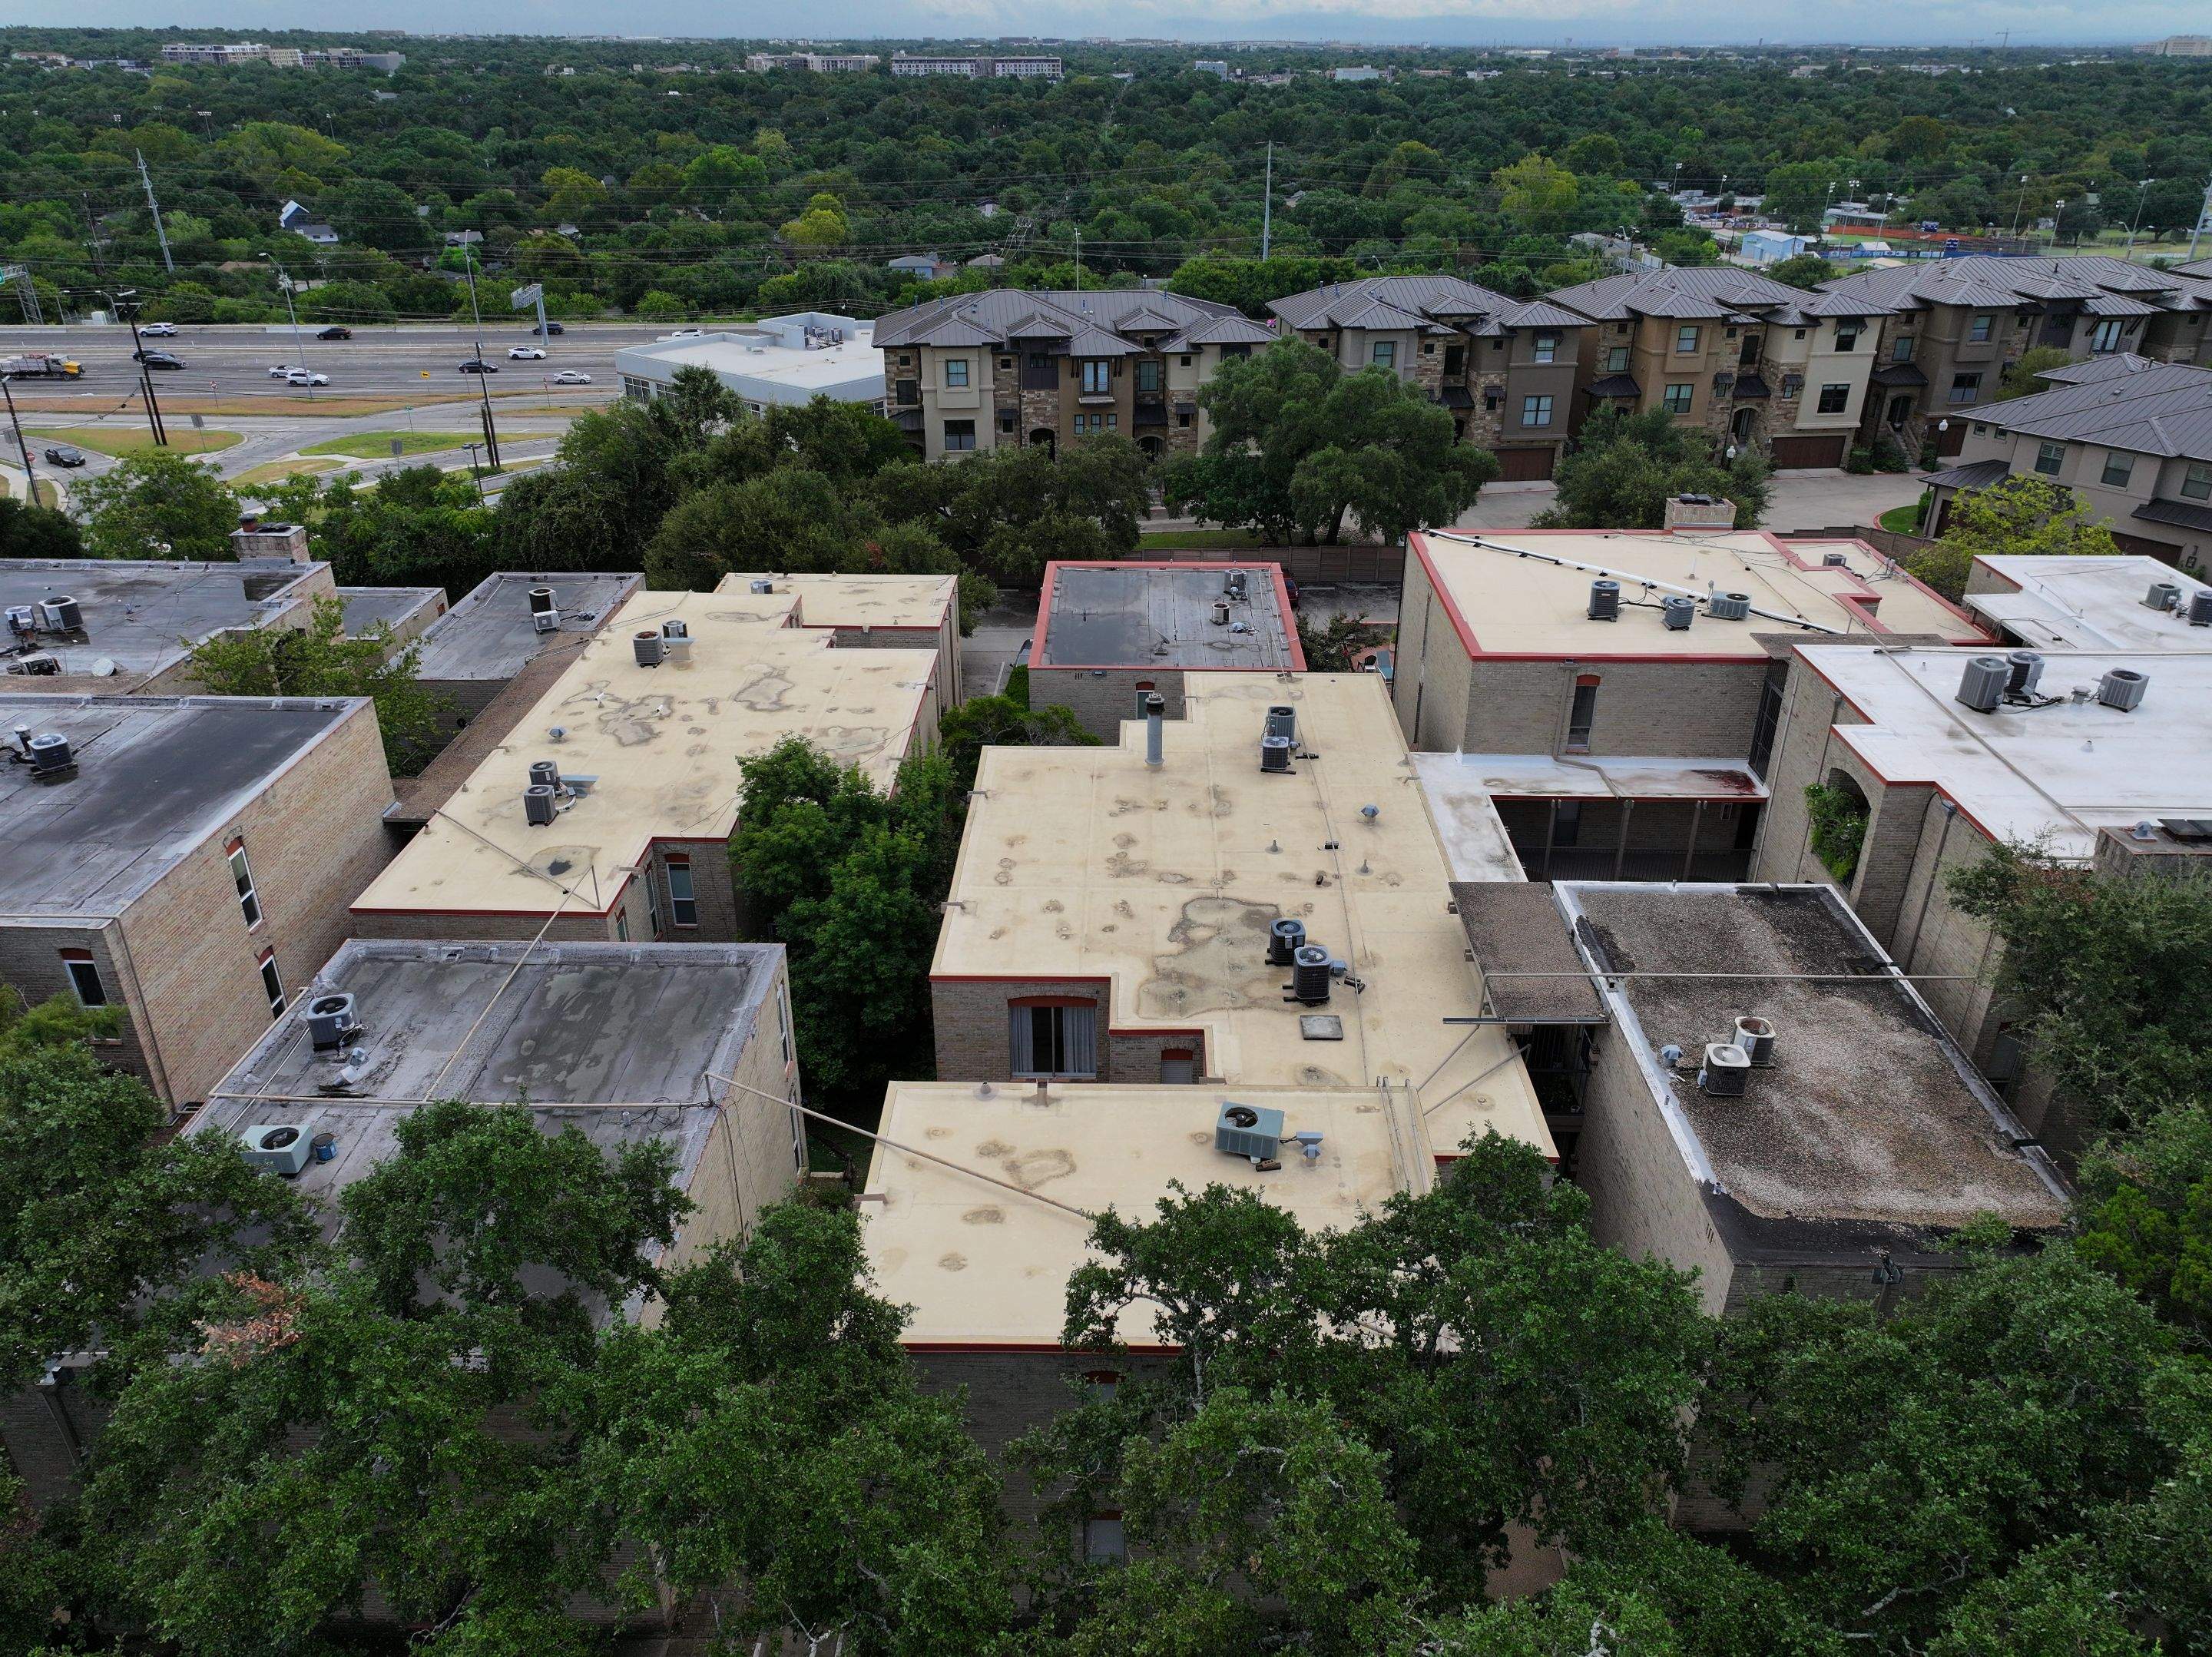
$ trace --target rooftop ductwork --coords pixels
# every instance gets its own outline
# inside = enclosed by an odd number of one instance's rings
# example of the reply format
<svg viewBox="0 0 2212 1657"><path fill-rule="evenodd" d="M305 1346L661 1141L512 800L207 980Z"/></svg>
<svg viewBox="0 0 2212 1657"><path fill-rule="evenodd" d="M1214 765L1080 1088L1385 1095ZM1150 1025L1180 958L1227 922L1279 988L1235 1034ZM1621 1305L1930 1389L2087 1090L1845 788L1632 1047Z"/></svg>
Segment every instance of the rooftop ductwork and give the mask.
<svg viewBox="0 0 2212 1657"><path fill-rule="evenodd" d="M1158 770L1164 765L1164 698L1155 691L1144 697L1146 732L1146 763L1149 768Z"/></svg>

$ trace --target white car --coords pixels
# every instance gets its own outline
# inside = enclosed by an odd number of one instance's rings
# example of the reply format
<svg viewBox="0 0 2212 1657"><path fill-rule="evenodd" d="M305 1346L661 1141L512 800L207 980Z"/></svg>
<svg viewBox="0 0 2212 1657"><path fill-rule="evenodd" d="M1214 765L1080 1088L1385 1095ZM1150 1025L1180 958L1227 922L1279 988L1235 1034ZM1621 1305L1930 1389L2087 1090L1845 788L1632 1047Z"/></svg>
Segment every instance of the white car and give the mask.
<svg viewBox="0 0 2212 1657"><path fill-rule="evenodd" d="M294 365L278 364L271 367L268 371L268 376L272 379L286 379L294 373L302 371Z"/></svg>
<svg viewBox="0 0 2212 1657"><path fill-rule="evenodd" d="M175 325L165 322L155 322L141 325L140 332L143 338L174 338L178 332Z"/></svg>
<svg viewBox="0 0 2212 1657"><path fill-rule="evenodd" d="M702 327L685 327L659 337L660 342L700 338L703 338L707 332Z"/></svg>
<svg viewBox="0 0 2212 1657"><path fill-rule="evenodd" d="M586 373L572 369L562 371L552 376L551 383L563 386L588 385L592 383L592 377Z"/></svg>
<svg viewBox="0 0 2212 1657"><path fill-rule="evenodd" d="M511 360L544 360L548 354L541 348L526 345L511 346L506 355Z"/></svg>
<svg viewBox="0 0 2212 1657"><path fill-rule="evenodd" d="M327 386L330 382L326 375L303 369L293 369L283 376L288 385L298 387L301 386L312 387Z"/></svg>

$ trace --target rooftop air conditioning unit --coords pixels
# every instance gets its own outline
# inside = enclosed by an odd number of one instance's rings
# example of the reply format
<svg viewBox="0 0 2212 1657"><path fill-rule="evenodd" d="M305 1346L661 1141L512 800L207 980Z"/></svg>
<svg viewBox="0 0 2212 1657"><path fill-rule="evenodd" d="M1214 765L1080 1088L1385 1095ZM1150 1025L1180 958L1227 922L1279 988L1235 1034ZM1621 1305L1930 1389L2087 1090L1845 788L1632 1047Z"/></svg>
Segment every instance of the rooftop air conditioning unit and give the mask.
<svg viewBox="0 0 2212 1657"><path fill-rule="evenodd" d="M1971 709L1985 713L1995 711L2000 704L2012 677L2012 666L2004 657L1994 655L1974 656L1966 663L1955 699Z"/></svg>
<svg viewBox="0 0 2212 1657"><path fill-rule="evenodd" d="M2131 711L2142 704L2148 686L2148 675L2134 669L2118 667L2107 671L2102 677L2097 691L2098 701L2119 711Z"/></svg>
<svg viewBox="0 0 2212 1657"><path fill-rule="evenodd" d="M2201 588L2191 595L2187 613L2189 625L2199 627L2212 626L2212 588Z"/></svg>
<svg viewBox="0 0 2212 1657"><path fill-rule="evenodd" d="M1745 1093L1752 1059L1742 1048L1733 1044L1714 1043L1705 1046L1704 1061L1697 1077L1698 1088L1712 1098L1741 1098Z"/></svg>
<svg viewBox="0 0 2212 1657"><path fill-rule="evenodd" d="M1217 1119L1214 1138L1217 1151L1255 1160L1273 1160L1278 1156L1283 1136L1285 1114L1279 1109L1228 1102L1222 1106Z"/></svg>
<svg viewBox="0 0 2212 1657"><path fill-rule="evenodd" d="M2179 586L2173 582L2161 581L2151 583L2142 601L2145 606L2161 612L2170 611L2177 607L2180 594Z"/></svg>
<svg viewBox="0 0 2212 1657"><path fill-rule="evenodd" d="M1692 598L1683 595L1669 595L1662 599L1662 624L1667 631L1686 631L1692 625L1696 612L1696 601Z"/></svg>
<svg viewBox="0 0 2212 1657"><path fill-rule="evenodd" d="M295 1177L306 1168L312 1154L312 1141L304 1125L286 1124L261 1125L245 1129L240 1136L241 1151L246 1161L252 1166L289 1178Z"/></svg>
<svg viewBox="0 0 2212 1657"><path fill-rule="evenodd" d="M82 620L81 606L72 596L58 595L53 599L43 601L40 606L46 630L53 631L74 631L81 629Z"/></svg>
<svg viewBox="0 0 2212 1657"><path fill-rule="evenodd" d="M550 632L558 630L560 613L555 598L554 589L549 587L536 587L530 589L528 595L532 624L535 632Z"/></svg>
<svg viewBox="0 0 2212 1657"><path fill-rule="evenodd" d="M1743 620L1748 617L1751 606L1750 595L1739 592L1714 593L1708 603L1708 613L1715 619Z"/></svg>
<svg viewBox="0 0 2212 1657"><path fill-rule="evenodd" d="M314 997L308 1004L306 1020L314 1050L324 1052L341 1047L360 1029L356 1015L356 1002L352 993L335 992Z"/></svg>
<svg viewBox="0 0 2212 1657"><path fill-rule="evenodd" d="M1595 579L1590 584L1587 612L1588 619L1601 621L1617 621L1620 600L1620 586L1618 581L1607 579Z"/></svg>

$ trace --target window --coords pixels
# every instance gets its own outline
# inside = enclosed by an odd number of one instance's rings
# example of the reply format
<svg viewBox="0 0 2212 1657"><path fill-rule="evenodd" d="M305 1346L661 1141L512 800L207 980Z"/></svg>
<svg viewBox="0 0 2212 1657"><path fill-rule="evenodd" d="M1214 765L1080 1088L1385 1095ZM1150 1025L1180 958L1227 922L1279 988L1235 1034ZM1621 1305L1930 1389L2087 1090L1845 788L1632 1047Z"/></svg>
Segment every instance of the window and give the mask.
<svg viewBox="0 0 2212 1657"><path fill-rule="evenodd" d="M1080 391L1085 395L1110 394L1111 363L1105 359L1085 359L1081 364Z"/></svg>
<svg viewBox="0 0 2212 1657"><path fill-rule="evenodd" d="M1090 1078L1096 1075L1096 1004L1088 1001L1010 1003L1010 1071L1016 1076L1062 1076Z"/></svg>
<svg viewBox="0 0 2212 1657"><path fill-rule="evenodd" d="M616 935L618 941L629 941L630 935L627 908L617 911L616 917Z"/></svg>
<svg viewBox="0 0 2212 1657"><path fill-rule="evenodd" d="M648 872L644 886L648 905L648 929L650 935L658 941L663 931L659 892Z"/></svg>
<svg viewBox="0 0 2212 1657"><path fill-rule="evenodd" d="M1125 1523L1118 1514L1095 1516L1085 1520L1084 1525L1084 1550L1086 1562L1094 1564L1119 1565L1127 1562Z"/></svg>
<svg viewBox="0 0 2212 1657"><path fill-rule="evenodd" d="M1371 358L1373 365L1387 369L1395 369L1396 362L1396 343L1392 341L1378 341L1372 345Z"/></svg>
<svg viewBox="0 0 2212 1657"><path fill-rule="evenodd" d="M1847 409L1850 397L1850 386L1846 384L1824 384L1820 390L1817 403L1817 411L1825 414L1844 413Z"/></svg>
<svg viewBox="0 0 2212 1657"><path fill-rule="evenodd" d="M1804 382L1803 375L1797 374L1785 374L1782 380L1782 394L1785 399L1799 396L1802 392Z"/></svg>
<svg viewBox="0 0 2212 1657"><path fill-rule="evenodd" d="M913 358L911 353L901 352L896 358L896 365L901 368L908 368L913 366Z"/></svg>
<svg viewBox="0 0 2212 1657"><path fill-rule="evenodd" d="M2050 476L2057 476L2061 471L2065 454L2065 448L2063 443L2045 441L2039 444L2033 466L2037 472Z"/></svg>
<svg viewBox="0 0 2212 1657"><path fill-rule="evenodd" d="M1976 315L1972 318L1968 338L1971 343L1987 343L1993 336L1994 315L1984 314Z"/></svg>
<svg viewBox="0 0 2212 1657"><path fill-rule="evenodd" d="M2116 351L2120 348L2123 338L2121 323L2116 319L2108 319L2099 323L2092 332L2091 347L2093 352L2107 353Z"/></svg>
<svg viewBox="0 0 2212 1657"><path fill-rule="evenodd" d="M1433 356L1435 353L1435 346L1433 342L1424 342L1422 347L1422 356Z"/></svg>
<svg viewBox="0 0 2212 1657"><path fill-rule="evenodd" d="M1540 333L1534 336L1533 348L1533 359L1536 363L1549 364L1555 361L1559 338L1557 333Z"/></svg>
<svg viewBox="0 0 2212 1657"><path fill-rule="evenodd" d="M258 968L262 984L269 1001L272 1019L282 1014L287 1004L285 992L276 961L273 949L264 949L258 958Z"/></svg>
<svg viewBox="0 0 2212 1657"><path fill-rule="evenodd" d="M1551 395L1524 395L1522 411L1522 424L1525 427L1548 427L1552 423L1553 399Z"/></svg>
<svg viewBox="0 0 2212 1657"><path fill-rule="evenodd" d="M1978 371L1955 374L1947 399L1953 404L1967 404L1978 401L1982 376Z"/></svg>
<svg viewBox="0 0 2212 1657"><path fill-rule="evenodd" d="M1185 353L1179 356L1179 366L1186 368L1192 366L1193 358L1190 354Z"/></svg>
<svg viewBox="0 0 2212 1657"><path fill-rule="evenodd" d="M1001 356L998 360L998 366L1001 371L1012 372L1015 366L1015 359L1011 356Z"/></svg>
<svg viewBox="0 0 2212 1657"><path fill-rule="evenodd" d="M1193 424L1193 415L1188 411L1178 410L1176 417L1177 429L1188 429Z"/></svg>
<svg viewBox="0 0 2212 1657"><path fill-rule="evenodd" d="M2132 472L2133 456L2118 452L2107 451L2100 476L2100 483L2108 487L2123 488L2128 484Z"/></svg>
<svg viewBox="0 0 2212 1657"><path fill-rule="evenodd" d="M943 364L945 387L949 389L964 389L969 386L969 361L963 357L946 359Z"/></svg>
<svg viewBox="0 0 2212 1657"><path fill-rule="evenodd" d="M1116 1395L1122 1378L1119 1372L1109 1370L1098 1370L1086 1373L1085 1379L1091 1400L1100 1402L1111 1401Z"/></svg>
<svg viewBox="0 0 2212 1657"><path fill-rule="evenodd" d="M1911 362L1914 351L1914 339L1911 335L1899 337L1892 343L1892 362L1903 363Z"/></svg>
<svg viewBox="0 0 2212 1657"><path fill-rule="evenodd" d="M60 953L72 990L82 1006L89 1008L103 1007L109 1003L91 953L82 949L64 949Z"/></svg>
<svg viewBox="0 0 2212 1657"><path fill-rule="evenodd" d="M1569 718L1566 746L1571 751L1585 752L1589 751L1600 678L1586 674L1577 678Z"/></svg>
<svg viewBox="0 0 2212 1657"><path fill-rule="evenodd" d="M779 981L778 989L782 1060L787 1070L795 1063L794 1035L787 978Z"/></svg>
<svg viewBox="0 0 2212 1657"><path fill-rule="evenodd" d="M948 452L972 451L975 447L975 422L971 419L947 420L944 423L944 449Z"/></svg>
<svg viewBox="0 0 2212 1657"><path fill-rule="evenodd" d="M1505 344L1505 338L1501 335L1492 338L1491 347L1493 351L1504 350Z"/></svg>
<svg viewBox="0 0 2212 1657"><path fill-rule="evenodd" d="M1854 350L1860 331L1859 326L1855 322L1838 324L1835 339L1835 350L1839 352Z"/></svg>
<svg viewBox="0 0 2212 1657"><path fill-rule="evenodd" d="M1134 387L1138 392L1156 393L1160 391L1162 384L1162 364L1159 359L1148 357L1139 361L1135 366Z"/></svg>
<svg viewBox="0 0 2212 1657"><path fill-rule="evenodd" d="M2179 487L2179 494L2185 498L2197 500L2212 499L2212 465L2196 464L2188 466Z"/></svg>
<svg viewBox="0 0 2212 1657"><path fill-rule="evenodd" d="M1607 349L1605 364L1607 371L1610 373L1620 373L1629 370L1631 356L1631 348L1625 345L1616 345Z"/></svg>
<svg viewBox="0 0 2212 1657"><path fill-rule="evenodd" d="M1808 331L1804 328L1801 327L1794 330L1793 334L1793 339L1801 341L1806 338Z"/></svg>
<svg viewBox="0 0 2212 1657"><path fill-rule="evenodd" d="M1444 353L1443 372L1446 377L1454 377L1462 375L1465 369L1465 346L1456 343L1448 346Z"/></svg>
<svg viewBox="0 0 2212 1657"><path fill-rule="evenodd" d="M1016 410L1008 409L1000 411L998 415L998 430L1003 435L1013 435L1018 429L1018 417Z"/></svg>
<svg viewBox="0 0 2212 1657"><path fill-rule="evenodd" d="M1686 325L1679 328L1674 349L1677 354L1695 354L1698 349L1700 329L1695 325Z"/></svg>
<svg viewBox="0 0 2212 1657"><path fill-rule="evenodd" d="M1691 412L1694 392L1694 385L1686 382L1667 384L1662 393L1662 405L1668 413L1677 415L1686 415Z"/></svg>
<svg viewBox="0 0 2212 1657"><path fill-rule="evenodd" d="M921 400L919 380L904 377L895 381L895 402L901 406L917 406Z"/></svg>
<svg viewBox="0 0 2212 1657"><path fill-rule="evenodd" d="M228 849L229 868L234 880L242 915L249 930L258 926L263 919L263 912L242 841L233 840Z"/></svg>
<svg viewBox="0 0 2212 1657"><path fill-rule="evenodd" d="M671 856L665 861L672 922L676 926L696 928L698 924L698 911L690 858L687 856Z"/></svg>
<svg viewBox="0 0 2212 1657"><path fill-rule="evenodd" d="M1486 389L1484 395L1483 407L1486 412L1496 412L1502 405L1502 393L1495 389Z"/></svg>

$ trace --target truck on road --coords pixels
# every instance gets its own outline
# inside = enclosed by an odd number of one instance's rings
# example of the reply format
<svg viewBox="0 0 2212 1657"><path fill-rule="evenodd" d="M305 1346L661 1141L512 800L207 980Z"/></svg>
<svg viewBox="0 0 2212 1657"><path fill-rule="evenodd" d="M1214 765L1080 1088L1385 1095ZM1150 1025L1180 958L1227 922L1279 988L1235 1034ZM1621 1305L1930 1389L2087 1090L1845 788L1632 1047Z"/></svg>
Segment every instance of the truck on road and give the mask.
<svg viewBox="0 0 2212 1657"><path fill-rule="evenodd" d="M81 363L76 360L55 353L29 352L0 359L0 375L10 379L40 378L76 380L82 377L83 370Z"/></svg>

